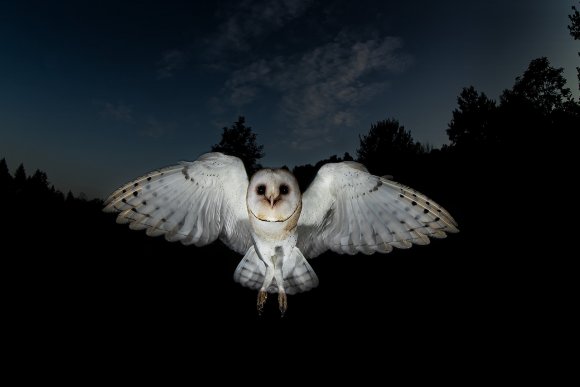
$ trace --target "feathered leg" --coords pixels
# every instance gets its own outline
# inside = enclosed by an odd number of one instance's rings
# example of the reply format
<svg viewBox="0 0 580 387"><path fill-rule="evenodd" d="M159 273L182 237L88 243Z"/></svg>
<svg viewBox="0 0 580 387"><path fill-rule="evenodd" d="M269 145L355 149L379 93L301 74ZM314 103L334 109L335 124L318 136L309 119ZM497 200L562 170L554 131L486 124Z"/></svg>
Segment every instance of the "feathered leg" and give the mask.
<svg viewBox="0 0 580 387"><path fill-rule="evenodd" d="M278 299L279 309L281 313L281 317L283 317L287 309L287 298L286 293L284 287L284 283L282 269L283 265L282 264L284 259L282 251L278 252L272 257L274 276L278 290Z"/></svg>
<svg viewBox="0 0 580 387"><path fill-rule="evenodd" d="M266 272L263 284L259 291L258 295L257 304L257 311L261 314L264 306L267 299L267 292L270 285L274 277L274 271L272 267L266 264Z"/></svg>
<svg viewBox="0 0 580 387"><path fill-rule="evenodd" d="M267 299L267 293L263 288L261 289L260 289L258 293L257 304L257 309L259 314L261 315L264 306Z"/></svg>

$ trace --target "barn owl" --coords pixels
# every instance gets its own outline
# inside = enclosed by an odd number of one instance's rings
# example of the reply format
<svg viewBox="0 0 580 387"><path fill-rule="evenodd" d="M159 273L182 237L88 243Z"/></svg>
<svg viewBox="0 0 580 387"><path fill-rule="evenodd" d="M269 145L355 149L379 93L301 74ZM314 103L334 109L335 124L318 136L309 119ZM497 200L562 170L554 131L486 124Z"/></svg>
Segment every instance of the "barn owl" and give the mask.
<svg viewBox="0 0 580 387"><path fill-rule="evenodd" d="M313 258L328 250L341 254L358 254L388 253L394 248L409 248L413 244L429 244L429 237L440 238L458 231L456 222L446 210L419 192L386 178L371 175L362 164L350 161L327 164L321 167L308 189L302 194L294 176L286 169L262 169L248 179L243 163L239 158L215 152L205 154L192 162L182 162L177 165L153 171L119 188L106 200L104 212L119 212L117 223L128 223L132 230L145 230L148 236L164 235L167 240L200 246L208 244L219 238L225 245L244 256L234 272L234 280L244 286L258 290L257 309L261 312L269 293L277 293L280 312L284 315L287 309L287 296L317 287L319 280L306 258Z"/></svg>

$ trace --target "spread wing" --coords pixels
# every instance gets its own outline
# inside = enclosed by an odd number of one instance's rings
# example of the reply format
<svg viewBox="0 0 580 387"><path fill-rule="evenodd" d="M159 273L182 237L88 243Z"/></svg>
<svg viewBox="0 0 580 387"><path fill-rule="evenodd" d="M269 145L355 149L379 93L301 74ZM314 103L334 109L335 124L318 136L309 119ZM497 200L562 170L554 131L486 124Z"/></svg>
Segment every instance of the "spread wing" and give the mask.
<svg viewBox="0 0 580 387"><path fill-rule="evenodd" d="M391 251L393 247L408 248L413 244L429 244L429 237L444 238L447 233L458 232L457 224L448 212L426 196L410 188L383 177L371 175L362 164L351 162L325 164L319 171L315 179L303 195L303 206L298 225L298 246L305 256L312 258L317 256L329 249L338 253L355 254L359 252L369 254L377 252L386 253Z"/></svg>
<svg viewBox="0 0 580 387"><path fill-rule="evenodd" d="M164 235L168 241L180 241L184 244L206 245L220 238L229 248L243 255L252 244L246 201L248 178L242 161L236 157L228 156L218 153L206 153L194 162L182 162L177 165L154 171L139 178L118 189L106 200L104 212L120 212L117 218L117 223L129 223L129 228L137 230L146 229L147 235L153 236Z"/></svg>

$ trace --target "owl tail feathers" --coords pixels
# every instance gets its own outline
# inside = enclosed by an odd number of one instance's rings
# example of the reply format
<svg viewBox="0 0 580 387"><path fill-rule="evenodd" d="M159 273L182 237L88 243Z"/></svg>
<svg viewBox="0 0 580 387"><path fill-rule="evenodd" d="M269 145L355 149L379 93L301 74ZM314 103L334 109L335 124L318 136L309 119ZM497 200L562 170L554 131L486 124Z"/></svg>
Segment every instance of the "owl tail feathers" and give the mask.
<svg viewBox="0 0 580 387"><path fill-rule="evenodd" d="M266 267L263 261L259 257L255 250L253 244L248 250L236 269L234 275L234 280L244 286L249 288L258 290L262 287L266 271Z"/></svg>
<svg viewBox="0 0 580 387"><path fill-rule="evenodd" d="M284 261L282 268L283 286L287 294L294 294L310 290L318 285L318 277L310 265L297 247L294 247L290 255ZM252 289L259 290L263 285L266 273L266 265L259 257L255 250L255 246L251 246L237 267L234 274L234 280L244 286ZM268 292L273 293L279 292L274 279L273 283L268 286Z"/></svg>
<svg viewBox="0 0 580 387"><path fill-rule="evenodd" d="M306 259L298 248L294 247L290 255L289 259L285 260L282 269L285 291L289 294L294 294L307 291L317 287L319 282L316 274Z"/></svg>

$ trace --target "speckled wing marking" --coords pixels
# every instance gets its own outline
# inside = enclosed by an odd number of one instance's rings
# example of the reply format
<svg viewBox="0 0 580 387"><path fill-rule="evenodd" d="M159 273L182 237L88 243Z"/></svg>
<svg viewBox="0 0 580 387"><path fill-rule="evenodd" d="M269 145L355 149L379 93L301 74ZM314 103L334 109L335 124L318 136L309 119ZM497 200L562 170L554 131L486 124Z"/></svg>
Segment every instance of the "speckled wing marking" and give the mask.
<svg viewBox="0 0 580 387"><path fill-rule="evenodd" d="M385 178L369 174L363 165L353 162L327 164L320 169L315 179L303 195L303 210L298 226L298 241L297 245L307 258L311 258L319 255L329 249L337 253L354 254L358 253L371 254L376 252L387 253L394 248L408 248L415 244L429 244L429 237L444 238L446 234L458 232L457 224L450 214L439 205L424 195L408 187Z"/></svg>
<svg viewBox="0 0 580 387"><path fill-rule="evenodd" d="M164 235L168 241L179 241L184 244L206 245L220 238L229 248L243 255L252 244L252 240L246 206L246 195L248 180L243 164L240 159L215 152L202 155L199 159L193 162L182 162L177 165L153 171L121 187L110 196L105 203L104 212L120 212L117 218L117 223L128 223L131 229L140 230L145 229L148 236Z"/></svg>

